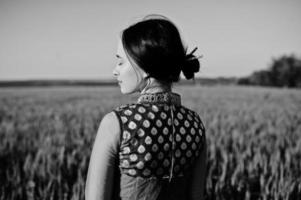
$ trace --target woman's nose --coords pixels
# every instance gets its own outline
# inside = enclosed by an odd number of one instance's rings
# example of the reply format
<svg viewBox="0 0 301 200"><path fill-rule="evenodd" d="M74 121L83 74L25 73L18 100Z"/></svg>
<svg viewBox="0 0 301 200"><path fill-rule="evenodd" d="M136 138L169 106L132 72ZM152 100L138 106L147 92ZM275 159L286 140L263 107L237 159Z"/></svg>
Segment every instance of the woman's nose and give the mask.
<svg viewBox="0 0 301 200"><path fill-rule="evenodd" d="M116 77L119 75L118 70L117 72L116 67L113 71L113 75Z"/></svg>

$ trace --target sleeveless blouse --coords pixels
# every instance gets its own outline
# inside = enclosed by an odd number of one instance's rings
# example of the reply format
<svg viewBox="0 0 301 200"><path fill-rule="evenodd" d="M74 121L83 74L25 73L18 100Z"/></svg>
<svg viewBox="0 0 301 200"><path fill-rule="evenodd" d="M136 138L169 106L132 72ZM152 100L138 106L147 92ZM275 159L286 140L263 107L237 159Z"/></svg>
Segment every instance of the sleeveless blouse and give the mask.
<svg viewBox="0 0 301 200"><path fill-rule="evenodd" d="M137 177L145 179L149 178L164 179L170 182L175 178L183 177L192 169L195 160L201 152L206 141L205 134L205 129L201 119L197 113L181 105L181 96L172 92L163 92L152 94L142 94L138 99L137 103L133 103L120 106L113 110L119 120L121 129L119 159L119 165L120 173L134 178Z"/></svg>

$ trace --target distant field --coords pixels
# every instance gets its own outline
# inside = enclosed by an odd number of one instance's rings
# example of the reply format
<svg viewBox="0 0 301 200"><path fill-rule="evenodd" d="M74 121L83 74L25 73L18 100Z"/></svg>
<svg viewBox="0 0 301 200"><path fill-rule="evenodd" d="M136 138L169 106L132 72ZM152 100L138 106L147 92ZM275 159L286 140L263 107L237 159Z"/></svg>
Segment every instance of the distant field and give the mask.
<svg viewBox="0 0 301 200"><path fill-rule="evenodd" d="M200 115L205 124L208 147L208 167L206 191L206 199L301 199L301 90L293 90L247 87L227 86L203 87L179 86L174 90L182 95L182 103L187 107L196 110ZM104 114L121 104L137 100L137 95L129 96L121 95L118 87L60 87L0 88L0 199L84 199L84 187L90 154L98 126Z"/></svg>

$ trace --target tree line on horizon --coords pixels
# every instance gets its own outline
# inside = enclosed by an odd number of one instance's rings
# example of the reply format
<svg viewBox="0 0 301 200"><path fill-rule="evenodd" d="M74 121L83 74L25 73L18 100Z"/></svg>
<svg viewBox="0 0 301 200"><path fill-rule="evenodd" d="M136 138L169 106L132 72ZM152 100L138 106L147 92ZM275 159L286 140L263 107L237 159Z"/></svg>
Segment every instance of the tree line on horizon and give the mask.
<svg viewBox="0 0 301 200"><path fill-rule="evenodd" d="M290 55L284 55L273 59L271 64L268 69L260 70L254 72L250 75L245 77L235 78L237 77L227 77L205 78L207 77L196 78L192 81L183 79L178 83L175 84L182 85L236 85L265 86L274 87L297 88L301 88L301 59L296 57L293 53ZM117 86L118 84L113 80L27 80L23 81L0 81L0 87L20 87L53 86Z"/></svg>
<svg viewBox="0 0 301 200"><path fill-rule="evenodd" d="M268 69L256 71L249 76L237 79L237 85L247 85L270 86L274 87L297 88L301 88L301 59L296 57L293 53L292 55L283 55L278 58L274 58L271 64Z"/></svg>

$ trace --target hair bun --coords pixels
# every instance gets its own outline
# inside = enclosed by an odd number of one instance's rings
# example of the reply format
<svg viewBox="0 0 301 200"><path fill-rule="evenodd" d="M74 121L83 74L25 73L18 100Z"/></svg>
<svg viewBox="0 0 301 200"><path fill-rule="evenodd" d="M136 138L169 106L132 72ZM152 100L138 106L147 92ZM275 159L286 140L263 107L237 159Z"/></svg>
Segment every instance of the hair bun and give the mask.
<svg viewBox="0 0 301 200"><path fill-rule="evenodd" d="M185 55L184 60L182 67L182 71L187 80L194 78L194 73L195 73L199 72L200 66L200 64L198 59L202 57L201 56L197 57L194 55L193 54L197 49L197 47L195 47L194 50L193 49L191 53Z"/></svg>

